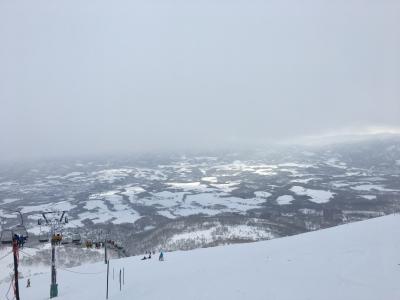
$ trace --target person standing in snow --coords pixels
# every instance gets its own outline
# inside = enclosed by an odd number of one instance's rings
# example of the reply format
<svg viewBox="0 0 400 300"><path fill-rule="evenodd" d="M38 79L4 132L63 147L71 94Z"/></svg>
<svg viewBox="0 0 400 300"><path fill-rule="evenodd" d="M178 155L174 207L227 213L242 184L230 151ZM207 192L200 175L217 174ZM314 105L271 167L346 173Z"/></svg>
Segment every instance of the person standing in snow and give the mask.
<svg viewBox="0 0 400 300"><path fill-rule="evenodd" d="M159 261L164 261L164 256L162 251L161 250L159 257Z"/></svg>
<svg viewBox="0 0 400 300"><path fill-rule="evenodd" d="M27 282L27 286L25 287L29 288L31 285L30 279L28 277Z"/></svg>

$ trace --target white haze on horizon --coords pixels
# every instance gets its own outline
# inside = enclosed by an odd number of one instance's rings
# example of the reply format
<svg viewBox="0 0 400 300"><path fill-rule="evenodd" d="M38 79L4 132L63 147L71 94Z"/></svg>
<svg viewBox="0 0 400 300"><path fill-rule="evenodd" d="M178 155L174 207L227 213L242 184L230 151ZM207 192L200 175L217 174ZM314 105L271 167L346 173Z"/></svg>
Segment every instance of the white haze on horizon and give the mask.
<svg viewBox="0 0 400 300"><path fill-rule="evenodd" d="M400 126L400 1L347 0L267 1L222 0L210 1L152 0L148 1L62 0L14 1L0 0L0 160L116 153L206 150L247 147L287 141L295 142L307 137L341 134L348 132L368 133L368 128L380 128L389 131Z"/></svg>

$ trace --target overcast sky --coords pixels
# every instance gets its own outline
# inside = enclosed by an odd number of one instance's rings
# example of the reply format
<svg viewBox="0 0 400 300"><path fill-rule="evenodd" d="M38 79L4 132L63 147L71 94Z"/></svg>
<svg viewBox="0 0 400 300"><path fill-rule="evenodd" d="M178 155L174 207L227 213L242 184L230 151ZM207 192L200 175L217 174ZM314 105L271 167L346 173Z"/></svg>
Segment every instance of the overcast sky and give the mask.
<svg viewBox="0 0 400 300"><path fill-rule="evenodd" d="M232 0L162 0L156 1L112 0L44 0L0 0L0 156L4 159L53 155L60 156L81 154L218 147L281 140L351 128L377 127L400 128L400 1L396 0L311 0L238 1Z"/></svg>

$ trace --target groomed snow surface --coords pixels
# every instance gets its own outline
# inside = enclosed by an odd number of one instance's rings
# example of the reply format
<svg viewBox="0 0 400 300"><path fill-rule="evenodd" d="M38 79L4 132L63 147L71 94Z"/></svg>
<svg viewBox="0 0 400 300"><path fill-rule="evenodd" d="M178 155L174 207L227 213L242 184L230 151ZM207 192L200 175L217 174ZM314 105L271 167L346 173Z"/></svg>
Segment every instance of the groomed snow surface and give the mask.
<svg viewBox="0 0 400 300"><path fill-rule="evenodd" d="M160 262L156 259L141 261L140 256L110 261L110 299L130 300L135 299L145 300L230 299L321 300L337 300L400 299L400 216L392 215L384 217L290 237L255 243L226 246L183 252L166 253L166 261ZM70 269L70 271L93 274L73 273L58 269L59 300L72 300L81 299L90 300L105 299L106 267L103 262ZM32 288L25 288L25 279L21 285L21 299L47 299L49 293L50 273L31 277ZM120 293L117 279L120 268L125 268L125 284ZM0 296L4 297L9 284L3 283L0 287ZM112 275L113 268L115 273L114 281Z"/></svg>

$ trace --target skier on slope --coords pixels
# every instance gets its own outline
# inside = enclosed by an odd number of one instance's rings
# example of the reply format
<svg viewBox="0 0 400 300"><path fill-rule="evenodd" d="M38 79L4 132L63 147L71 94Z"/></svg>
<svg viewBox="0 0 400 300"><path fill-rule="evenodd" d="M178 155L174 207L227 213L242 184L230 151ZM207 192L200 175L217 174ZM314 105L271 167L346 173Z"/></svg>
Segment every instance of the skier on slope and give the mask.
<svg viewBox="0 0 400 300"><path fill-rule="evenodd" d="M159 257L159 261L164 261L164 256L162 251L161 250Z"/></svg>

